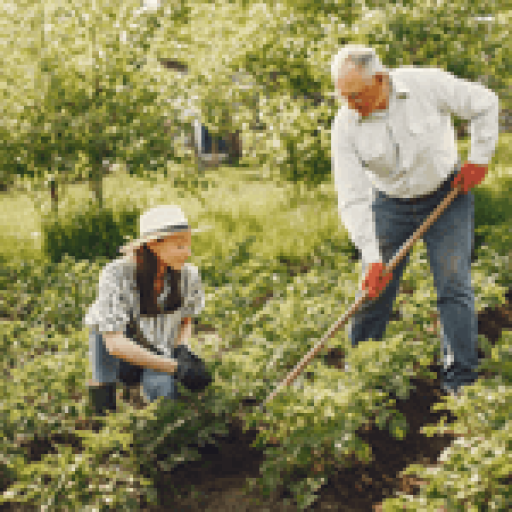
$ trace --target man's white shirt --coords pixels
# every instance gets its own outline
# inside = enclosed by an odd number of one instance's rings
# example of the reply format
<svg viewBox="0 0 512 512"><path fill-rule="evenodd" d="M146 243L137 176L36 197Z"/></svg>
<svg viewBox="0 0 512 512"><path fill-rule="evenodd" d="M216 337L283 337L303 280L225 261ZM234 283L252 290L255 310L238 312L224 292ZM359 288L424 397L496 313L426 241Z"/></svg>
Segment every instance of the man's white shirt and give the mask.
<svg viewBox="0 0 512 512"><path fill-rule="evenodd" d="M395 198L409 198L424 195L434 191L451 173L459 158L451 113L470 121L471 146L468 161L486 166L493 155L499 132L499 101L497 95L479 83L466 81L440 69L407 66L390 70L390 97L387 110L376 111L366 118L345 105L340 108L333 122L331 133L331 148L334 183L338 196L339 214L355 245L361 250L363 259L368 263L381 261L371 206L374 187Z"/></svg>

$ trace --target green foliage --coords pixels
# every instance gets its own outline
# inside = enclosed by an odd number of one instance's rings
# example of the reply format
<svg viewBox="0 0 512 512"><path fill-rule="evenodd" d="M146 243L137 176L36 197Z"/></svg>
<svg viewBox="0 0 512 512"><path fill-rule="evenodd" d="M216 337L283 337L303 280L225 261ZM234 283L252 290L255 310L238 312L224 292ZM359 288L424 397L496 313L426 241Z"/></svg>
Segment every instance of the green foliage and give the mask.
<svg viewBox="0 0 512 512"><path fill-rule="evenodd" d="M499 94L504 108L509 102L508 95L509 76L504 67L510 52L510 40L507 36L508 13L500 13L491 27L471 19L479 14L488 14L489 4L483 4L477 8L468 0L437 4L419 2L389 3L384 6L375 1L368 5L381 10L367 11L350 1L318 4L313 2L255 3L238 12L234 3L215 3L216 23L205 30L205 19L211 18L213 6L193 6L188 43L175 54L189 63L190 74L194 76L204 123L215 133L238 129L243 133L244 161L263 167L265 174L287 180L317 183L327 178L330 158L329 127L337 109L336 103L329 98L333 91L329 65L333 55L342 44L353 41L374 45L385 64L391 67L409 64L440 67L468 80L477 81L482 76L489 76L489 86ZM241 74L246 77L245 90L240 84L231 82L230 76ZM217 51L202 51L213 39L218 43ZM263 131L250 131L251 127L259 126ZM253 40L258 40L257 47L249 43ZM491 57L487 60L482 57L483 52ZM234 24L239 30L233 34Z"/></svg>
<svg viewBox="0 0 512 512"><path fill-rule="evenodd" d="M489 75L495 78L492 86L495 91L505 93L509 78L503 72L504 61L510 53L510 41L506 38L503 30L507 22L506 16L497 16L490 31L485 23L476 21L474 17L495 14L488 2L476 5L469 0L456 2L443 2L435 4L415 1L414 5L404 6L388 3L383 10L373 16L361 19L355 24L359 29L359 38L384 51L386 64L390 66L415 65L440 67L460 77L475 81L482 75ZM490 60L483 59L483 54L490 55Z"/></svg>
<svg viewBox="0 0 512 512"><path fill-rule="evenodd" d="M109 259L102 257L98 258L92 262L88 260L76 261L66 254L60 263L52 263L45 259L39 258L26 261L7 262L2 269L1 280L2 286L8 293L0 311L3 317L14 321L3 324L3 329L7 329L4 341L6 350L9 346L10 339L17 336L18 329L35 328L40 331L46 328L52 328L64 333L74 329L79 329L84 314L83 305L92 303L97 292L97 284L100 270ZM18 344L26 339L27 348L35 348L30 337L36 335L37 331L27 338L18 338ZM11 325L19 325L12 334L8 334Z"/></svg>
<svg viewBox="0 0 512 512"><path fill-rule="evenodd" d="M91 180L101 179L101 164L122 161L129 164L130 173L147 174L165 166L166 159L191 159L193 155L178 135L191 119L184 111L188 102L201 113L201 120L213 134L225 135L238 129L242 134L245 161L264 166L266 172L294 182L305 180L311 184L328 179L330 159L329 128L337 109L330 73L330 61L340 45L352 41L375 45L385 64L391 67L409 64L440 67L471 81L487 75L490 87L499 94L504 108L511 102L507 92L511 80L505 64L510 60L509 12L491 7L488 2L477 7L469 0L436 4L420 2L389 3L371 2L364 8L351 0L323 3L305 2L263 3L213 2L168 2L157 12L139 13L139 2L132 0L119 9L117 3L102 3L101 10L81 1L79 10L71 0L56 0L27 16L28 3L5 11L10 29L4 32L4 45L12 50L2 61L11 78L2 91L8 105L0 130L4 135L2 180L10 183L12 174L60 182L73 181L79 174ZM172 57L188 66L187 76L165 69L158 61ZM490 8L496 15L492 24L475 21L474 16L487 14ZM257 125L263 127L264 134L250 130ZM31 38L19 38L30 30ZM168 135L162 127L171 127Z"/></svg>
<svg viewBox="0 0 512 512"><path fill-rule="evenodd" d="M50 212L43 215L41 223L42 231L42 253L54 262L60 262L65 253L78 260L93 259L97 256L113 259L119 255L118 248L126 242L124 236L136 237L138 233L138 227L137 223L141 212L137 208L129 207L117 214L110 208L98 209L96 203L90 202L85 206L81 205L79 210L73 212L68 209L65 214ZM123 232L128 234L123 236Z"/></svg>
<svg viewBox="0 0 512 512"><path fill-rule="evenodd" d="M97 466L97 458L88 454L75 454L70 446L58 445L58 453L45 455L40 462L34 462L22 468L19 473L19 481L14 485L0 498L1 503L13 498L20 502L28 503L36 496L42 510L62 510L73 508L79 503L82 510L92 511L97 510L110 510L114 507L122 507L123 510L136 511L140 510L139 502L140 496L145 496L150 503L156 503L156 494L149 484L149 480L143 477L134 477L133 469L119 464L121 458L117 452L108 457L108 462L98 473ZM106 439L114 449L120 446L113 435ZM104 447L102 451L107 451Z"/></svg>
<svg viewBox="0 0 512 512"><path fill-rule="evenodd" d="M318 356L298 379L269 402L268 413L240 412L240 399L251 396L262 402L334 322L354 302L361 263L351 261L345 235L336 236L337 214L332 183L298 194L294 187L259 181L246 186L229 180L227 173L214 181L216 186L191 194L184 192L192 220L213 227L194 238L193 261L201 269L207 300L200 321L217 329L202 342L192 338L191 347L204 358L215 376L214 384L201 397L190 394L192 405L159 401L139 411L118 399L119 412L104 419L106 427L96 435L83 427L87 418L85 382L89 374L87 331L81 323L86 309L96 296L99 273L110 257L77 260L67 254L59 264L44 258L7 260L0 276L6 298L0 314L12 320L0 323L3 380L2 385L2 445L5 500L30 504L69 507L137 510L141 498L156 499L153 481L157 472L200 457L191 445L212 442L226 431L226 424L238 416L246 427L264 427L254 444L266 452L260 479L252 483L264 494L272 494L284 486L291 490L295 503L303 509L316 500L316 494L332 472L346 464L349 455L371 462L371 449L354 432L371 421L398 439L406 437L409 426L388 395L392 392L404 398L410 395L413 376L433 377L427 369L440 349L438 335L427 328L437 305L432 276L425 272L426 250L421 240L414 247L402 281L404 289L413 290L412 295L399 294L397 300L403 319L390 324L381 343L371 340L353 349L342 329L327 344L343 348L354 373L349 375L324 365ZM477 502L492 487L497 510L505 510L508 498L500 476L504 468L502 431L506 431L506 404L493 389L506 399L510 382L508 341L491 348L482 336L478 342L487 355L486 369L496 374L496 379L478 383L468 391L461 425L489 441L497 455L491 458L480 450L483 459L492 461L489 471L482 471L478 489L468 482L457 450L450 457L454 485L465 486L467 499ZM512 279L509 254L496 252L492 246L480 246L472 270L477 309L501 304ZM134 211L141 211L149 204L172 203L179 192L173 188L172 171L165 184L159 177L143 186L136 178L118 177ZM122 234L134 229L123 216L127 205L116 182L107 182L117 199L107 196ZM39 460L31 460L26 447L41 440L51 441L55 449L45 451ZM510 247L510 231L488 226L487 237ZM493 407L479 405L491 393ZM68 202L68 218L73 218L74 205ZM428 503L437 503L435 491L430 492ZM486 423L478 417L484 410ZM65 441L59 435L75 436ZM80 197L74 189L68 195Z"/></svg>
<svg viewBox="0 0 512 512"><path fill-rule="evenodd" d="M179 112L165 100L173 98L173 77L149 54L150 42L158 28L158 15L150 12L140 12L139 0L129 0L120 7L118 2L102 2L101 7L94 2L78 2L67 0L55 0L30 10L28 5L10 5L6 19L9 30L3 31L2 44L13 51L3 56L2 67L9 70L13 79L2 84L2 94L7 104L1 130L6 136L1 163L3 176L9 176L15 171L19 173L18 181L23 182L25 176L44 184L51 180L63 183L82 177L101 181L102 165L123 161L133 173L151 172L164 165L165 159L173 156L173 146L163 128L167 120L179 129ZM18 30L10 27L18 27L33 36L18 39ZM183 10L178 9L168 19L180 19L185 15ZM168 90L167 99L161 94L163 89Z"/></svg>
<svg viewBox="0 0 512 512"><path fill-rule="evenodd" d="M308 106L309 101L295 101L288 95L284 94L260 103L259 117L268 129L263 133L256 132L247 134L246 142L254 150L253 154L247 156L246 161L253 165L262 166L262 170L266 175L271 176L295 183L305 182L311 185L316 185L330 178L331 166L330 152L329 115L328 109L324 106L315 109ZM272 169L279 169L279 173L272 173Z"/></svg>
<svg viewBox="0 0 512 512"><path fill-rule="evenodd" d="M501 11L486 41L483 28L470 22L466 12L485 14L485 8L467 0L449 3L367 3L385 10L369 14L353 2L326 2L320 14L313 2L247 3L242 10L237 2L175 2L156 14L136 14L139 1L81 4L74 17L69 15L77 2L57 0L43 4L30 1L2 2L1 62L7 78L0 87L5 109L0 123L2 183L19 174L34 189L52 180L97 179L103 159L128 164L127 171L152 180L145 182L126 175L105 181L105 197L112 204L99 214L83 193L72 208L65 200L55 218L41 207L42 253L30 258L7 249L29 237L31 212L3 206L0 324L1 369L0 434L1 503L22 502L47 510L139 510L141 498L156 502L155 473L200 458L191 445L214 441L236 415L246 426L265 427L255 441L266 456L257 485L265 495L287 486L301 511L311 505L331 472L346 465L348 456L371 462L371 449L355 432L370 421L402 440L409 426L388 394L408 397L414 376L433 377L427 369L440 350L438 335L427 327L436 308L436 296L423 242L415 244L402 284L413 294L400 293L396 300L403 319L389 324L383 341L370 340L353 349L342 329L327 344L344 348L353 371L349 376L314 359L291 387L279 391L265 414L240 412L240 398L251 396L263 401L354 300L361 268L344 230L340 235L336 198L330 177L329 128L337 106L324 98L333 90L328 66L333 54L343 42L357 41L375 45L387 65L415 64L439 66L471 81L490 73L494 89L501 94L511 82L505 66L510 59L509 14ZM86 309L96 297L99 273L128 235L135 236L137 215L148 206L182 202L192 222L213 227L194 239L192 262L200 268L207 299L200 321L214 327L217 333L190 342L215 374L214 384L201 396L190 395L191 407L160 400L140 411L118 399L119 412L104 419L106 427L96 435L87 428L86 382L89 371L87 330L81 325ZM447 398L445 405L459 416L453 428L467 436L448 448L434 471L415 464L406 469L428 481L418 496L396 496L384 502L384 510L447 510L510 509L510 440L511 332L505 332L494 348L482 335L478 341L487 356L482 366L494 376L469 387L460 402ZM487 182L475 191L478 244L472 274L477 310L500 305L512 282L511 221L507 202L510 178L510 143L503 134ZM258 180L266 175L276 180L242 187L242 169L234 182L224 176L192 176L186 166L191 155L178 140L173 146L161 128L167 120L175 133L190 121L179 113L187 99L193 99L211 133L243 130L246 162L257 164ZM179 77L157 64L160 57L176 57L189 65L189 76ZM29 446L47 444L39 461L31 458ZM244 83L232 81L231 76L245 71ZM424 430L430 434L445 427L442 423ZM172 158L182 159L183 167L168 165ZM482 50L491 54L489 63L481 59ZM262 132L248 131L255 123L264 128Z"/></svg>
<svg viewBox="0 0 512 512"><path fill-rule="evenodd" d="M475 230L481 230L490 225L494 225L505 224L510 212L510 206L509 199L512 192L512 179L508 182L503 182L499 191L495 191L482 188L474 191L475 201ZM492 201L493 208L489 210L488 206Z"/></svg>
<svg viewBox="0 0 512 512"><path fill-rule="evenodd" d="M455 402L453 398L447 399L448 407L456 413L458 418L449 428L461 436L438 457L441 464L433 468L411 463L403 472L404 476L413 474L425 482L417 496L403 495L383 501L383 511L391 511L399 509L419 511L428 510L438 510L438 506L444 506L451 510L505 510L512 505L512 491L510 487L510 477L512 469L511 451L512 427L510 416L512 365L512 331L504 331L501 339L492 350L491 358L482 364L485 369L499 369L499 375L495 379L477 383L466 390L462 399ZM423 431L430 437L436 433L443 433L446 429L444 419L438 425L423 427ZM443 408L443 404L436 404L433 409L438 410Z"/></svg>

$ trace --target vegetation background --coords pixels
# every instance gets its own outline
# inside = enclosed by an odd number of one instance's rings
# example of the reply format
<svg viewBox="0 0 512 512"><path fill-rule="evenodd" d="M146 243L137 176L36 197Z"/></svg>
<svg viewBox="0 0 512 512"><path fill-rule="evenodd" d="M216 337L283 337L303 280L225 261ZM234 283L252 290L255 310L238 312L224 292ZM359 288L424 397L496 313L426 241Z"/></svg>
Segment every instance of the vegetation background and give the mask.
<svg viewBox="0 0 512 512"><path fill-rule="evenodd" d="M168 1L156 10L141 10L138 1L5 0L0 8L2 81L0 243L0 350L2 354L0 464L1 504L8 510L229 510L230 505L239 510L510 510L512 503L510 412L512 364L511 260L511 138L503 116L500 137L486 180L474 190L476 214L472 279L477 301L481 378L457 401L440 397L438 383L440 343L435 293L423 242L416 243L384 341L369 341L352 350L345 333L339 331L294 385L273 399L271 415L256 414L243 399L263 400L354 300L361 266L357 252L339 220L330 164L330 124L339 105L333 97L329 62L341 44L351 41L372 44L389 67L412 64L440 67L469 80L482 80L499 95L503 112L510 108L510 12L501 2L380 2L326 1L322 2ZM150 206L179 203L193 224L214 228L195 237L192 262L199 266L207 294L206 308L196 323L192 345L215 373L215 383L205 392L172 404L163 400L144 408L137 390L119 390L117 413L99 421L87 412L88 333L81 323L86 309L95 298L99 273L127 236L136 236L138 215ZM201 111L201 121L215 134L241 133L243 153L232 165L203 170L185 138L191 122L188 104ZM161 63L167 58L187 63L187 75L171 72ZM458 144L462 157L467 157L469 139L462 136ZM460 134L464 135L464 121L455 120ZM354 371L341 372L346 360ZM475 19L492 14L492 22Z"/></svg>

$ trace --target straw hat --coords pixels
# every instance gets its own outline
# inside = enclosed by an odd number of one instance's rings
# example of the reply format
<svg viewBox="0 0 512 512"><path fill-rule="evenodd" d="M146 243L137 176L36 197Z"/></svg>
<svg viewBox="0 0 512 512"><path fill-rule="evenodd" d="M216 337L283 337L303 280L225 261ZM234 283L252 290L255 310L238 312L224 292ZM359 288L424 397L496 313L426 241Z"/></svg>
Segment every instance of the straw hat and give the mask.
<svg viewBox="0 0 512 512"><path fill-rule="evenodd" d="M161 205L150 209L142 214L139 219L139 237L128 242L119 248L120 253L127 254L132 252L145 243L168 236L169 234L191 230L193 233L202 232L208 229L210 226L200 229L191 229L183 212L178 206L172 205Z"/></svg>

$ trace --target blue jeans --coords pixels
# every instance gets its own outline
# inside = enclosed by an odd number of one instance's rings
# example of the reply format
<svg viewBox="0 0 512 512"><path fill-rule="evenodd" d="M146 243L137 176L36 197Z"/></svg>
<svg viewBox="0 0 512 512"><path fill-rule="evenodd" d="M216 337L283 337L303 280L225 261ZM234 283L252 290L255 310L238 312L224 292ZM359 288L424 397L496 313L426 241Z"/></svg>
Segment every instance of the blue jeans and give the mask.
<svg viewBox="0 0 512 512"><path fill-rule="evenodd" d="M89 334L89 345L90 349L89 354L93 380L103 384L118 382L120 359L109 353L105 345L103 335L95 329L91 328ZM142 384L144 397L148 402L152 402L161 396L171 399L177 398L178 391L174 381L174 376L168 373L156 371L145 367L142 374ZM125 336L127 332L125 329Z"/></svg>
<svg viewBox="0 0 512 512"><path fill-rule="evenodd" d="M423 235L437 293L437 308L440 314L443 367L441 374L441 385L444 390L457 390L460 386L473 383L478 378L477 331L478 327L471 281L471 257L474 240L474 195L470 192L459 194L455 199ZM414 202L390 197L378 190L372 206L374 214L376 233L383 260L387 264L403 244L452 190L450 183L454 175L431 194ZM373 300L367 301L351 319L348 326L348 332L353 347L367 339L382 340L399 287L399 282L409 258L409 252L393 272L393 277L381 295ZM366 272L368 263L362 260L362 277ZM356 296L356 300L363 294L360 288ZM457 165L455 176L459 171L461 165ZM451 361L446 360L449 352Z"/></svg>

